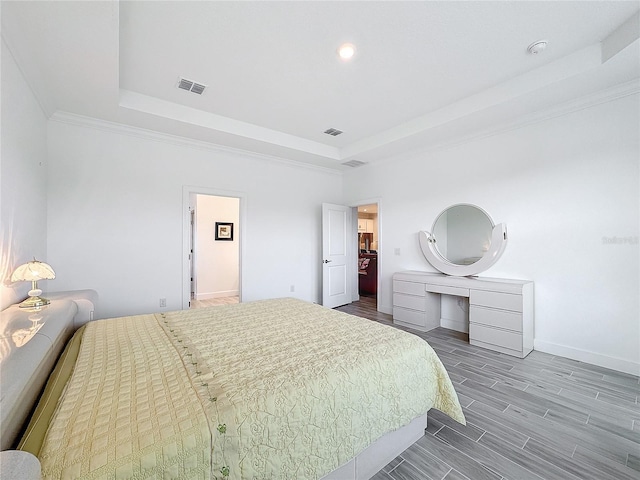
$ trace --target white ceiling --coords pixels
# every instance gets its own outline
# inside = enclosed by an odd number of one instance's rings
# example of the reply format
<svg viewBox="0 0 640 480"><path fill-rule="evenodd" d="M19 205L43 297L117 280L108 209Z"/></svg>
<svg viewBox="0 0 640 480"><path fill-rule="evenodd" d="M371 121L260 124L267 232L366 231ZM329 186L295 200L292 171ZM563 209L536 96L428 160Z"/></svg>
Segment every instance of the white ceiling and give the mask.
<svg viewBox="0 0 640 480"><path fill-rule="evenodd" d="M74 114L276 156L295 161L341 169L341 162L354 159L369 163L403 151L461 137L503 123L622 84L638 89L640 72L637 1L593 1L351 2L77 1L2 1L2 36L48 115ZM201 96L175 88L180 76L208 86ZM356 57L349 63L338 60L336 48L345 41L357 45ZM526 52L528 44L541 39L549 40L547 51L534 57ZM331 127L345 131L341 136L331 137L322 132Z"/></svg>
<svg viewBox="0 0 640 480"><path fill-rule="evenodd" d="M358 212L360 213L377 214L378 212L378 205L376 204L369 204L367 205L362 205L357 207Z"/></svg>

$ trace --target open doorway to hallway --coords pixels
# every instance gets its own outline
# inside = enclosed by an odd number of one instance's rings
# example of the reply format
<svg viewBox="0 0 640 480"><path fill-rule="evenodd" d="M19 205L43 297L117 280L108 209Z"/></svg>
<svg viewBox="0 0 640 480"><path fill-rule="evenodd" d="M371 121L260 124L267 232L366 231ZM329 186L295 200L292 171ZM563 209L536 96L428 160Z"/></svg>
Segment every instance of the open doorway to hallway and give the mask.
<svg viewBox="0 0 640 480"><path fill-rule="evenodd" d="M239 234L240 198L231 197L191 193L190 198L191 221L190 264L190 309L239 303L240 299L240 261Z"/></svg>
<svg viewBox="0 0 640 480"><path fill-rule="evenodd" d="M357 207L358 215L358 289L361 302L365 302L374 310L377 306L379 258L378 249L379 238L378 225L378 204L366 204Z"/></svg>

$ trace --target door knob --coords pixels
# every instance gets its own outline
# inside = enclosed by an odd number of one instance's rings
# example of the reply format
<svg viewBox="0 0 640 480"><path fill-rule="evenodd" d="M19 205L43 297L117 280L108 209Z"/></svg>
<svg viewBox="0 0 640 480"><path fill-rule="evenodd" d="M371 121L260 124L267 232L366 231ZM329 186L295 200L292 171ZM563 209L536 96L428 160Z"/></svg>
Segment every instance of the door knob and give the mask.
<svg viewBox="0 0 640 480"><path fill-rule="evenodd" d="M332 261L330 260L326 260L326 259L322 262L326 264L326 263L330 263Z"/></svg>

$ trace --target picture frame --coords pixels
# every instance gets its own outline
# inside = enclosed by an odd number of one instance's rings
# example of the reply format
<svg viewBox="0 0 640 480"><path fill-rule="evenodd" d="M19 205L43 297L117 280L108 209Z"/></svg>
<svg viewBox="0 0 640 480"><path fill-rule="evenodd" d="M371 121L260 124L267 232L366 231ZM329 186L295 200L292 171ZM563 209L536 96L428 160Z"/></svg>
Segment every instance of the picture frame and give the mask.
<svg viewBox="0 0 640 480"><path fill-rule="evenodd" d="M231 222L215 222L215 241L233 241L233 236L234 224Z"/></svg>

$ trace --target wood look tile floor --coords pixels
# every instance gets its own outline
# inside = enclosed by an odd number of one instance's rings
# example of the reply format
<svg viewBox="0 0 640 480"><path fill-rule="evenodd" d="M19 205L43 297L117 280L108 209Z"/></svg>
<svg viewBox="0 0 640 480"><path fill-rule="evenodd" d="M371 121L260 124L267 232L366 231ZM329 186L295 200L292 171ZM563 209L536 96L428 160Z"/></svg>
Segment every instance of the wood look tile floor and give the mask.
<svg viewBox="0 0 640 480"><path fill-rule="evenodd" d="M207 307L224 305L235 304L239 303L239 296L231 296L229 297L220 297L216 298L199 300L193 299L191 301L190 309L202 308Z"/></svg>
<svg viewBox="0 0 640 480"><path fill-rule="evenodd" d="M536 351L521 359L469 345L467 335L442 328L423 333L402 328L425 339L434 349L449 372L467 420L467 426L462 426L434 409L429 412L428 427L424 436L379 472L373 480L429 479L436 480L554 479L561 480L591 479L596 480L619 479L640 480L640 386L639 377ZM360 301L337 309L342 311L393 326L392 317L376 311L374 298L362 297Z"/></svg>

